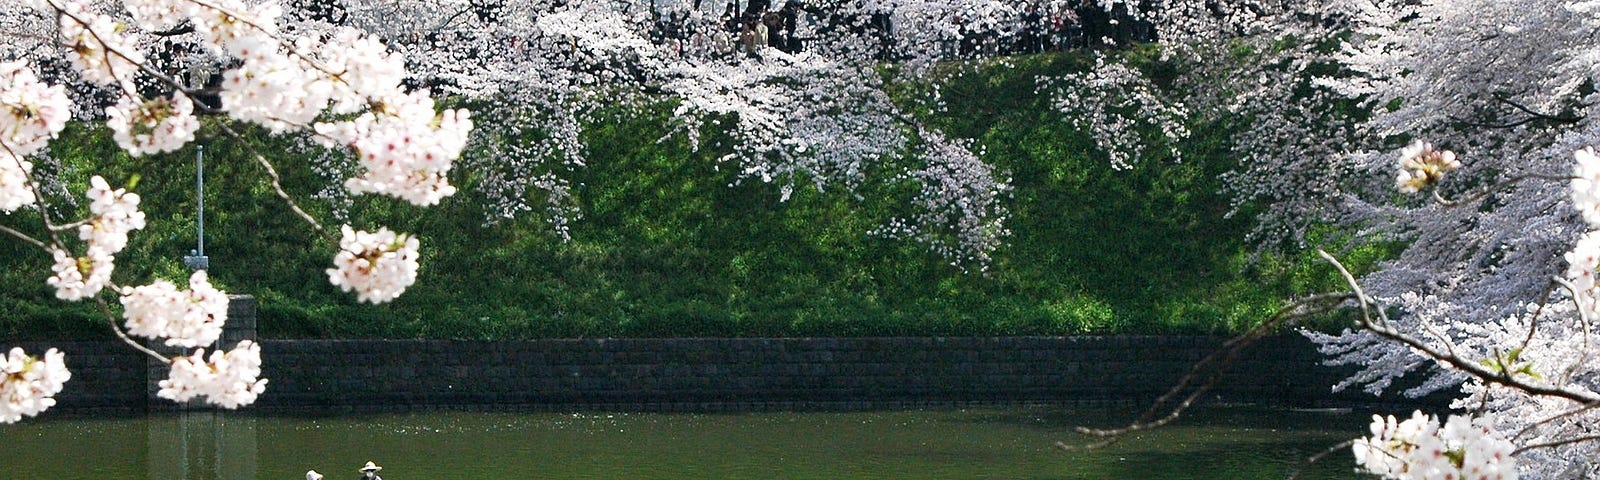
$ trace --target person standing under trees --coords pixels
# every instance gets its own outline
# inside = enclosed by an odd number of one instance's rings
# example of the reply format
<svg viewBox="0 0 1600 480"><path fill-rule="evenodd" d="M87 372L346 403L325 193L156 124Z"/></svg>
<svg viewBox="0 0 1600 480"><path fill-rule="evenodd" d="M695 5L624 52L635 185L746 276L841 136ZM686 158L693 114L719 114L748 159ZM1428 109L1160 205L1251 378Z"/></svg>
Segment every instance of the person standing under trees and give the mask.
<svg viewBox="0 0 1600 480"><path fill-rule="evenodd" d="M1035 3L1029 2L1025 7L1021 17L1022 23L1022 34L1020 40L1019 53L1028 54L1040 53L1043 49L1042 45L1043 17Z"/></svg>
<svg viewBox="0 0 1600 480"><path fill-rule="evenodd" d="M1102 48L1108 43L1110 33L1109 28L1110 16L1107 11L1092 1L1088 1L1077 4L1078 16L1081 20L1082 30L1084 38L1084 45L1090 48Z"/></svg>
<svg viewBox="0 0 1600 480"><path fill-rule="evenodd" d="M359 470L362 474L358 480L382 480L382 478L376 474L383 469L379 466L377 466L373 461L369 461Z"/></svg>
<svg viewBox="0 0 1600 480"><path fill-rule="evenodd" d="M751 29L754 33L753 37L754 39L750 52L755 52L769 45L770 30L767 24L764 20L764 16L759 13L750 20Z"/></svg>
<svg viewBox="0 0 1600 480"><path fill-rule="evenodd" d="M789 42L789 31L785 29L783 20L779 13L775 11L768 11L762 18L762 23L765 27L766 36L766 40L765 44L787 53L791 53L788 46Z"/></svg>
<svg viewBox="0 0 1600 480"><path fill-rule="evenodd" d="M1054 49L1063 50L1073 48L1082 43L1076 39L1082 32L1083 26L1073 4L1065 3L1054 3L1051 19Z"/></svg>
<svg viewBox="0 0 1600 480"><path fill-rule="evenodd" d="M799 53L803 48L802 37L799 29L800 25L799 18L801 7L799 0L789 0L780 10L782 29L785 34L788 43L785 46L787 53Z"/></svg>

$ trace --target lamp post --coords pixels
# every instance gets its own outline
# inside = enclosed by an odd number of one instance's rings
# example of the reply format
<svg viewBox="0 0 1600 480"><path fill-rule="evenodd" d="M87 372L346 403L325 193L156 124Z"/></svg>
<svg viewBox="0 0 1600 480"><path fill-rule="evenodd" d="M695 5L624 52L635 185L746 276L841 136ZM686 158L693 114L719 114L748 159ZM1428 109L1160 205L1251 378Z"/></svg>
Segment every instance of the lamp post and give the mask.
<svg viewBox="0 0 1600 480"><path fill-rule="evenodd" d="M196 174L197 196L197 248L193 250L183 258L184 264L192 270L206 270L209 266L208 258L205 254L204 247L204 180L203 145L196 145Z"/></svg>

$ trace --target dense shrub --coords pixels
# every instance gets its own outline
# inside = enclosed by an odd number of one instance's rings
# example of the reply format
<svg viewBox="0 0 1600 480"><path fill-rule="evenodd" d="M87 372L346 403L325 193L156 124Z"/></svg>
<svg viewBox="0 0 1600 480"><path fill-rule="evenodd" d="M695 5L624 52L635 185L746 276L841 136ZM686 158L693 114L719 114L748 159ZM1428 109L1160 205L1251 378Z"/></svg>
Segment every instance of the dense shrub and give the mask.
<svg viewBox="0 0 1600 480"><path fill-rule="evenodd" d="M858 194L799 188L784 202L773 185L742 181L718 164L717 141L697 151L672 132L665 103L597 115L584 136L594 163L570 173L576 207L582 212L565 243L536 215L489 225L470 188L424 212L382 199L359 198L349 214L364 226L382 224L423 238L423 267L418 283L392 304L367 306L329 285L323 272L334 251L285 210L264 183L261 168L227 140L207 144L207 243L213 281L231 292L256 294L261 300L261 332L268 337L402 337L489 338L633 336L837 336L1228 332L1259 322L1293 292L1323 287L1327 276L1300 256L1253 255L1243 239L1250 226L1247 214L1228 218L1229 203L1217 176L1235 166L1225 152L1227 125L1196 125L1182 163L1151 158L1126 170L1115 170L1036 93L1036 77L1082 67L1082 58L1067 55L1034 57L976 66L952 66L942 85L945 110L923 108L915 101L929 86L906 84L895 89L909 108L954 136L976 139L988 160L1010 174L1013 184L1011 236L986 273L964 273L915 243L873 237L868 232L905 206L894 184L869 186ZM138 185L150 222L119 261L119 278L140 284L152 277L182 278L181 256L194 245L193 148L133 162L121 157L102 128L78 125L57 142L62 180L80 193L90 170L121 183L145 171ZM17 242L1 242L5 295L0 297L0 337L104 337L94 306L56 302L42 280L49 274L44 254ZM305 159L284 153L275 158L290 192L308 197L326 185ZM283 141L251 134L264 152L291 152ZM303 205L321 218L332 218L330 201L308 199ZM478 180L469 172L456 172L457 182L469 186Z"/></svg>

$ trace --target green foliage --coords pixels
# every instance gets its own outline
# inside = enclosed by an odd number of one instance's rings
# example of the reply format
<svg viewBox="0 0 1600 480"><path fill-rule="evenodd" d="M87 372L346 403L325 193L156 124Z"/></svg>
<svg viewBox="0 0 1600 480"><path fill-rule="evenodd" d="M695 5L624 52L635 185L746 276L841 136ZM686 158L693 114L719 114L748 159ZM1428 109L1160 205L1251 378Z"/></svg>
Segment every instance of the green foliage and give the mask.
<svg viewBox="0 0 1600 480"><path fill-rule="evenodd" d="M956 137L977 139L985 159L1009 174L1015 186L1009 240L985 273L964 273L915 243L872 237L867 232L905 209L906 185L869 185L857 195L798 186L790 199L781 202L777 186L741 179L718 161L726 147L691 148L681 135L670 135L670 104L598 112L584 135L592 163L569 173L581 219L572 223L572 240L563 243L535 214L485 227L483 213L467 190L427 210L387 199L360 197L348 212L358 229L382 225L422 237L422 267L418 282L392 304L360 305L325 281L333 247L285 209L241 141L218 139L207 143L207 243L213 281L229 291L259 296L262 334L269 337L508 338L552 337L1004 335L1235 332L1263 320L1291 294L1337 287L1305 257L1254 256L1243 241L1249 218L1224 218L1230 206L1217 177L1234 166L1224 150L1226 127L1196 124L1182 163L1157 158L1118 172L1035 91L1038 77L1082 69L1087 58L1071 54L1024 57L994 63L945 66L942 110L917 101L933 90L930 84L896 84L890 91L914 113ZM102 173L116 185L138 173L149 223L119 259L119 279L141 284L153 278L184 279L180 258L194 244L193 149L131 161L116 150L101 127L74 126L56 143L66 181L80 193L90 171ZM6 294L0 297L0 337L93 337L107 332L90 306L57 302L44 282L49 260L29 245L2 241ZM305 199L326 182L282 140L246 131L255 149L272 155L290 193ZM334 207L321 200L306 200L301 205L320 219L333 218ZM1166 68L1152 52L1135 52L1153 73ZM725 132L707 131L705 145L729 145ZM1343 256L1354 263L1375 261L1383 251ZM471 172L456 172L462 186L479 181ZM6 224L28 223L12 213Z"/></svg>

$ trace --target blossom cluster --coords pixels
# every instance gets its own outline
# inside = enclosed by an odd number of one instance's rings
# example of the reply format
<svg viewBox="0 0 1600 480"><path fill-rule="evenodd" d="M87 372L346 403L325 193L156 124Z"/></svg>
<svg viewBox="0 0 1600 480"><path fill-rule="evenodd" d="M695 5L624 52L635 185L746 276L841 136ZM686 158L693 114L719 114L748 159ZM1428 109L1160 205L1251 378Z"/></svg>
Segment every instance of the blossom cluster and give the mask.
<svg viewBox="0 0 1600 480"><path fill-rule="evenodd" d="M1600 156L1593 147L1586 147L1573 153L1576 160L1570 185L1572 202L1588 225L1592 228L1600 228Z"/></svg>
<svg viewBox="0 0 1600 480"><path fill-rule="evenodd" d="M197 350L193 355L174 357L168 378L159 382L158 396L178 402L188 401L198 396L204 397L206 402L225 408L232 409L252 403L265 389L268 380L259 378L261 370L260 345L248 340L243 340L231 351L214 350L208 358L203 348Z"/></svg>
<svg viewBox="0 0 1600 480"><path fill-rule="evenodd" d="M226 321L229 299L225 293L211 286L204 269L193 273L189 279L189 291L181 291L171 282L159 280L149 285L125 289L120 297L129 334L153 338L165 338L165 344L170 346L197 347L213 344L221 334L223 325Z"/></svg>
<svg viewBox="0 0 1600 480"><path fill-rule="evenodd" d="M0 211L11 212L25 205L31 205L36 201L36 197L30 185L29 179L33 166L29 161L4 152L0 152Z"/></svg>
<svg viewBox="0 0 1600 480"><path fill-rule="evenodd" d="M21 348L12 348L7 356L0 356L0 424L17 422L24 416L35 416L55 404L54 396L72 376L65 365L63 353L53 348L48 350L42 359L30 356Z"/></svg>
<svg viewBox="0 0 1600 480"><path fill-rule="evenodd" d="M59 31L62 42L68 47L69 59L86 80L99 84L118 84L125 90L132 90L134 77L145 60L134 39L123 32L126 28L109 15L91 11L86 1L64 1L59 16Z"/></svg>
<svg viewBox="0 0 1600 480"><path fill-rule="evenodd" d="M355 291L359 302L383 303L394 299L415 281L418 269L419 243L416 237L404 234L398 234L382 227L378 232L357 231L348 226L343 226L339 252L334 257L335 267L326 271L332 284L346 291Z"/></svg>
<svg viewBox="0 0 1600 480"><path fill-rule="evenodd" d="M0 143L9 154L18 158L24 157L40 150L65 127L71 116L71 106L64 87L44 84L25 62L5 62L0 64Z"/></svg>
<svg viewBox="0 0 1600 480"><path fill-rule="evenodd" d="M1600 288L1595 279L1597 267L1600 267L1600 231L1591 231L1584 234L1570 251L1563 256L1569 265L1564 277L1574 286L1574 297L1582 307L1593 313L1599 306L1596 301L1600 299Z"/></svg>
<svg viewBox="0 0 1600 480"><path fill-rule="evenodd" d="M1448 150L1438 150L1430 143L1419 140L1402 150L1399 161L1399 171L1396 181L1397 188L1402 192L1414 193L1441 180L1446 173L1460 168L1461 164L1456 158L1456 154Z"/></svg>
<svg viewBox="0 0 1600 480"><path fill-rule="evenodd" d="M1486 419L1452 415L1441 429L1436 418L1417 412L1407 420L1398 423L1394 416L1375 416L1370 428L1371 436L1358 439L1352 447L1358 465L1370 472L1391 479L1444 480L1468 479L1501 480L1518 478L1511 442L1496 436Z"/></svg>
<svg viewBox="0 0 1600 480"><path fill-rule="evenodd" d="M145 214L138 210L139 196L124 189L112 189L101 176L93 176L90 181L91 188L87 192L93 216L78 226L79 239L88 243L84 256L75 256L57 247L50 248L54 260L53 273L46 283L56 288L56 297L65 300L78 300L92 296L109 284L114 265L114 255L126 247L129 231L145 227Z"/></svg>
<svg viewBox="0 0 1600 480"><path fill-rule="evenodd" d="M448 110L435 115L433 100L422 93L413 93L384 103L382 112L368 112L348 122L320 123L316 125L317 132L327 138L356 149L365 174L346 181L346 188L355 193L379 193L391 195L420 206L433 205L456 191L445 176L466 145L472 124L467 110Z"/></svg>
<svg viewBox="0 0 1600 480"><path fill-rule="evenodd" d="M171 99L161 98L141 102L131 97L126 96L114 106L106 109L107 123L117 144L131 155L136 156L173 151L194 140L194 134L199 128L199 120L193 115L194 106L192 101L181 93L175 93Z"/></svg>
<svg viewBox="0 0 1600 480"><path fill-rule="evenodd" d="M24 62L2 62L0 66L0 211L11 212L25 205L32 205L37 198L29 179L33 166L25 157L44 148L48 141L65 128L66 122L71 116L71 105L63 87L47 85L39 80L33 70Z"/></svg>

